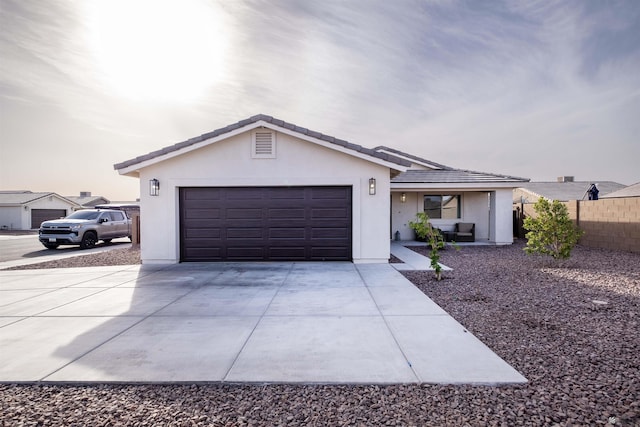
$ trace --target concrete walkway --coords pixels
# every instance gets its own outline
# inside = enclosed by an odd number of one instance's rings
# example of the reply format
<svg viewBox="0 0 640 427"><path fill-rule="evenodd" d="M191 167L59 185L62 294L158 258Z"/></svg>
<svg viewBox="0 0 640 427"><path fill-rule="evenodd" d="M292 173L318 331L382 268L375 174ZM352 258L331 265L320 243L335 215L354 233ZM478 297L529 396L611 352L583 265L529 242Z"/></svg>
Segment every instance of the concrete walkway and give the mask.
<svg viewBox="0 0 640 427"><path fill-rule="evenodd" d="M398 263L390 264L399 271L420 270L422 271L433 270L430 264L430 259L408 248L401 242L391 241L391 254L403 261L403 263ZM440 263L443 271L450 271L450 268ZM424 244L419 246L425 246Z"/></svg>
<svg viewBox="0 0 640 427"><path fill-rule="evenodd" d="M526 382L526 380L388 264L356 265L349 263L282 263L202 264L189 263L167 266L127 266L14 271L0 271L0 382L258 382L315 383L449 383L497 384Z"/></svg>

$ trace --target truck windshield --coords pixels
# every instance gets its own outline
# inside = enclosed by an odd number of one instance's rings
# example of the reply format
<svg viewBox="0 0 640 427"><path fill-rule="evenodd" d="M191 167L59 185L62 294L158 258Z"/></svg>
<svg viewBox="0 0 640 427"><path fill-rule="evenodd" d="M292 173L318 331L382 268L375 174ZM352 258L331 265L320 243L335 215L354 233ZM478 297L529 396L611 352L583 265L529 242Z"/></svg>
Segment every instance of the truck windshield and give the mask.
<svg viewBox="0 0 640 427"><path fill-rule="evenodd" d="M67 217L67 219L75 219L92 220L97 218L100 213L101 212L91 211L77 211Z"/></svg>

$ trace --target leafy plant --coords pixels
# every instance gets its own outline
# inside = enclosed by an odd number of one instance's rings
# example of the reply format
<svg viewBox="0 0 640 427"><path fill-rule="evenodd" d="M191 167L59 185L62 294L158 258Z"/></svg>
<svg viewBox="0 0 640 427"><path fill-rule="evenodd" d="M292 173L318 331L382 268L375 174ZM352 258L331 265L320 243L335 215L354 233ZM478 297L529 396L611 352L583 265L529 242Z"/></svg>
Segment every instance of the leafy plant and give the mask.
<svg viewBox="0 0 640 427"><path fill-rule="evenodd" d="M524 250L529 254L536 253L544 255L548 255L556 259L566 259L570 257L572 249L574 248L583 233L571 220L566 206L557 200L550 202L546 198L541 198L534 204L534 209L537 214L537 218L529 217L525 218L524 223L524 227L527 231L526 236L527 240L527 244Z"/></svg>
<svg viewBox="0 0 640 427"><path fill-rule="evenodd" d="M439 251L445 247L445 243L441 233L437 228L434 228L430 222L427 214L423 212L417 212L416 221L410 221L409 225L414 231L418 239L423 240L428 242L430 247L430 266L434 269L436 280L441 280L442 267L439 263L440 258Z"/></svg>
<svg viewBox="0 0 640 427"><path fill-rule="evenodd" d="M409 221L409 227L415 232L417 240L426 241L430 230L432 227L431 223L429 222L429 218L427 214L423 212L418 212L416 216L416 221Z"/></svg>

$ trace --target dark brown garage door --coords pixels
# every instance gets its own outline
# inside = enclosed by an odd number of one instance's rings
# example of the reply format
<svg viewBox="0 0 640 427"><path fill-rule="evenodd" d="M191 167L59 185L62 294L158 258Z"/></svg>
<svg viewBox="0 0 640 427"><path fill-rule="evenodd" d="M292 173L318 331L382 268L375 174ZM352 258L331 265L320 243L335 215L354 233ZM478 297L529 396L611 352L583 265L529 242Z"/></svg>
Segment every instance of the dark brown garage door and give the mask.
<svg viewBox="0 0 640 427"><path fill-rule="evenodd" d="M31 209L31 228L36 229L40 227L41 223L45 221L54 219L58 219L67 215L66 210L64 209Z"/></svg>
<svg viewBox="0 0 640 427"><path fill-rule="evenodd" d="M244 187L240 188L180 188L181 261L253 261L278 260L352 260L351 230L352 224L351 187Z"/></svg>

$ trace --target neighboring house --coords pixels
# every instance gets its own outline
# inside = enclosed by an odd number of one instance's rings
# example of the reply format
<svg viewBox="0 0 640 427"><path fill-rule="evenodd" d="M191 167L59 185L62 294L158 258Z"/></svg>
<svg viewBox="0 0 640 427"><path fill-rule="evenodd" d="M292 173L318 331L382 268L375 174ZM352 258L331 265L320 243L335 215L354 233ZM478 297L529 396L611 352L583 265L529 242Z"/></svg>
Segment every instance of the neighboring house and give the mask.
<svg viewBox="0 0 640 427"><path fill-rule="evenodd" d="M453 169L385 147L370 149L264 115L258 115L220 129L115 165L120 174L140 178L140 195L142 256L143 263L172 263L185 261L342 260L351 260L356 263L387 262L390 255L389 239L398 230L404 239L412 239L407 223L426 207L438 226L449 227L460 221L477 223L476 239L501 244L512 243L511 193L527 179Z"/></svg>
<svg viewBox="0 0 640 427"><path fill-rule="evenodd" d="M75 202L82 206L82 208L93 208L98 205L110 204L110 200L102 196L92 196L92 193L87 191L81 191L79 196L66 196L66 198Z"/></svg>
<svg viewBox="0 0 640 427"><path fill-rule="evenodd" d="M557 182L530 182L513 190L513 200L514 204L534 204L541 196L549 200L567 201L576 200L588 200L589 196L588 192L592 184L595 184L599 192L599 198L604 197L608 194L626 187L622 184L609 181L574 181L572 177L559 177Z"/></svg>
<svg viewBox="0 0 640 427"><path fill-rule="evenodd" d="M629 186L613 192L612 192L600 197L603 198L621 198L636 197L640 197L640 182Z"/></svg>
<svg viewBox="0 0 640 427"><path fill-rule="evenodd" d="M0 228L6 230L24 230L37 229L43 221L64 217L71 213L75 210L80 208L80 205L69 199L52 192L10 191L0 191Z"/></svg>

